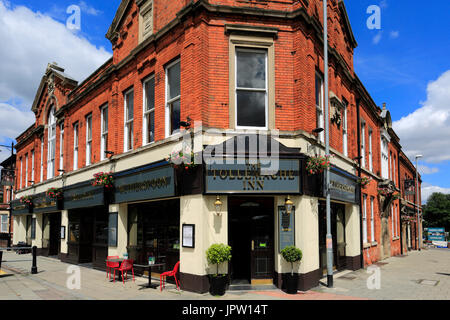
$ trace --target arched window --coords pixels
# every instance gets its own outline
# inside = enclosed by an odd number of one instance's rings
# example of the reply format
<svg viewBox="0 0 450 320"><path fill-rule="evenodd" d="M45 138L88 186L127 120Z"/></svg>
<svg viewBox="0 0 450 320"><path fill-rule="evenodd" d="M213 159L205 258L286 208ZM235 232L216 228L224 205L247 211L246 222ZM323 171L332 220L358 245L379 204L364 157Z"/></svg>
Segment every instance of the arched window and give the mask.
<svg viewBox="0 0 450 320"><path fill-rule="evenodd" d="M54 114L55 112L54 107L52 106L48 115L48 146L47 169L47 179L50 179L54 177L55 173L55 160L56 138L56 119Z"/></svg>

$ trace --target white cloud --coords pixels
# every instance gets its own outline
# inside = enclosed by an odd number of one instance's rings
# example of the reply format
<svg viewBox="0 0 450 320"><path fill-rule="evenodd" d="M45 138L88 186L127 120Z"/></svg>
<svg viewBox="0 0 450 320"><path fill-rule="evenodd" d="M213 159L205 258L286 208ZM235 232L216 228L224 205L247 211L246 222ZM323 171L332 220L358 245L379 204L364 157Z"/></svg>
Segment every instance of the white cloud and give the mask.
<svg viewBox="0 0 450 320"><path fill-rule="evenodd" d="M99 67L112 55L102 47L98 48L85 39L67 29L65 25L39 12L34 12L23 6L12 6L3 0L0 0L0 42L2 46L0 53L0 103L13 99L22 99L22 108L29 110L40 81L49 62L56 62L67 71L64 71L79 81L83 80Z"/></svg>
<svg viewBox="0 0 450 320"><path fill-rule="evenodd" d="M98 10L93 7L89 5L84 1L82 1L79 3L80 9L81 7L82 12L87 13L87 14L97 16L103 12L99 10Z"/></svg>
<svg viewBox="0 0 450 320"><path fill-rule="evenodd" d="M398 38L400 34L399 31L391 31L390 34L390 38L392 39L396 39Z"/></svg>
<svg viewBox="0 0 450 320"><path fill-rule="evenodd" d="M382 31L379 32L374 36L372 40L373 44L377 45L381 40L382 36Z"/></svg>
<svg viewBox="0 0 450 320"><path fill-rule="evenodd" d="M434 167L430 167L423 165L419 165L418 168L420 174L423 175L427 175L437 173L439 172L439 168Z"/></svg>
<svg viewBox="0 0 450 320"><path fill-rule="evenodd" d="M34 123L35 119L34 113L30 111L21 111L14 107L8 104L0 103L0 136L4 136L9 137L14 139Z"/></svg>
<svg viewBox="0 0 450 320"><path fill-rule="evenodd" d="M423 102L421 107L410 114L393 123L394 129L400 138L406 154L411 158L418 154L422 154L425 157L422 159L428 163L438 163L450 160L450 69L441 75L437 80L429 83L427 90L427 100Z"/></svg>
<svg viewBox="0 0 450 320"><path fill-rule="evenodd" d="M422 202L425 203L426 203L428 199L433 193L437 192L446 194L450 194L450 188L443 188L426 183L423 183L421 187L422 193Z"/></svg>

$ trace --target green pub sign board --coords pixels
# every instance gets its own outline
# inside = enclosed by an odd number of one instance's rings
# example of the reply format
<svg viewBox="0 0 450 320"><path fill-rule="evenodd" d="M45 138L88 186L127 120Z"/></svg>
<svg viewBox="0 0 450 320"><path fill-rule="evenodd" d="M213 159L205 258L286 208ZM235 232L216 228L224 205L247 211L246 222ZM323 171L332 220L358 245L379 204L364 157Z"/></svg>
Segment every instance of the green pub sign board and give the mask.
<svg viewBox="0 0 450 320"><path fill-rule="evenodd" d="M175 183L174 168L167 166L156 168L151 168L155 166L148 166L141 168L132 170L115 175L115 203L121 203L135 201L163 198L175 196Z"/></svg>
<svg viewBox="0 0 450 320"><path fill-rule="evenodd" d="M284 206L278 206L279 221L279 250L280 252L285 248L289 246L295 246L295 207L293 207L292 212L288 215Z"/></svg>
<svg viewBox="0 0 450 320"><path fill-rule="evenodd" d="M32 213L32 210L29 209L27 205L23 203L19 200L11 201L12 215L26 215Z"/></svg>
<svg viewBox="0 0 450 320"><path fill-rule="evenodd" d="M252 164L241 159L233 159L233 163L215 164L207 165L206 176L206 194L236 193L241 194L261 193L268 194L300 194L300 165L298 159L283 159L279 160L278 171L265 174L265 169L270 169L270 164L261 163L259 162Z"/></svg>
<svg viewBox="0 0 450 320"><path fill-rule="evenodd" d="M45 193L37 195L33 200L34 208L34 213L39 213L54 212L58 211L57 208L57 201L58 200L47 197Z"/></svg>
<svg viewBox="0 0 450 320"><path fill-rule="evenodd" d="M101 206L105 204L104 188L99 186L93 186L89 183L90 184L84 184L80 186L74 187L76 186L70 187L64 190L64 208L65 210L97 206Z"/></svg>

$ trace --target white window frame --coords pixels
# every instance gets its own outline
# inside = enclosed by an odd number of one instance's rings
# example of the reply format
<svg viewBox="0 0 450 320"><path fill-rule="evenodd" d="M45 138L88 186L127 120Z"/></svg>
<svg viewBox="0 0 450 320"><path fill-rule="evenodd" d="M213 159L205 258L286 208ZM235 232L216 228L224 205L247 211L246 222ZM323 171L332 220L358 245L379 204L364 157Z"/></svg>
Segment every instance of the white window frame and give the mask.
<svg viewBox="0 0 450 320"><path fill-rule="evenodd" d="M8 216L9 215L3 214L1 215L0 216L0 233L9 233L8 226ZM4 199L3 203L7 203L7 200Z"/></svg>
<svg viewBox="0 0 450 320"><path fill-rule="evenodd" d="M44 173L43 175L44 169L44 139L45 138L41 137L40 161L40 182L43 182Z"/></svg>
<svg viewBox="0 0 450 320"><path fill-rule="evenodd" d="M171 130L171 110L170 105L179 100L180 102L180 119L181 117L181 59L177 59L171 63L166 66L165 71L165 126L165 130L166 138L171 136L177 134L177 132L172 133ZM169 74L168 70L172 67L176 65L176 64L180 63L180 95L172 98L169 101Z"/></svg>
<svg viewBox="0 0 450 320"><path fill-rule="evenodd" d="M369 128L369 171L373 172L373 153L372 144L373 132L371 128Z"/></svg>
<svg viewBox="0 0 450 320"><path fill-rule="evenodd" d="M86 166L88 166L92 164L92 136L93 138L92 131L92 114L88 114L85 119L86 123L86 147L85 162Z"/></svg>
<svg viewBox="0 0 450 320"><path fill-rule="evenodd" d="M381 160L382 176L385 180L389 178L389 157L388 144L389 140L382 134L381 139Z"/></svg>
<svg viewBox="0 0 450 320"><path fill-rule="evenodd" d="M21 156L20 161L20 176L19 185L19 189L22 189L23 172L23 159Z"/></svg>
<svg viewBox="0 0 450 320"><path fill-rule="evenodd" d="M100 110L101 114L101 128L100 132L101 136L101 143L100 147L101 149L101 153L100 157L101 161L105 160L107 157L105 153L105 151L109 151L107 149L108 138L109 124L109 113L108 104L103 105ZM106 129L104 125L105 119L104 120L105 115L105 110L107 114L106 122L107 126Z"/></svg>
<svg viewBox="0 0 450 320"><path fill-rule="evenodd" d="M393 180L392 177L392 166L393 168L392 161L392 153L393 152L389 151L389 167L390 165L389 170L389 179L392 180Z"/></svg>
<svg viewBox="0 0 450 320"><path fill-rule="evenodd" d="M56 119L54 115L55 110L53 106L49 112L48 119L48 134L47 167L47 179L51 179L55 177L55 167L56 145Z"/></svg>
<svg viewBox="0 0 450 320"><path fill-rule="evenodd" d="M364 194L363 197L363 243L368 243L367 228L367 195Z"/></svg>
<svg viewBox="0 0 450 320"><path fill-rule="evenodd" d="M25 156L25 187L28 187L29 182L28 179L28 153L26 153Z"/></svg>
<svg viewBox="0 0 450 320"><path fill-rule="evenodd" d="M235 91L234 93L235 105L235 128L239 130L268 130L269 122L269 81L268 60L269 50L262 48L236 47L234 52L235 66L235 83L234 87ZM260 53L264 52L265 56L265 76L266 74L265 89L257 88L252 88L238 87L238 69L237 53L238 51L245 52L249 52ZM261 92L265 92L265 127L245 126L238 126L238 100L237 93L238 91Z"/></svg>
<svg viewBox="0 0 450 320"><path fill-rule="evenodd" d="M151 80L155 80L155 76L153 75L144 80L143 83L143 102L144 100L143 107L143 144L146 145L151 144L155 142L155 132L153 132L153 141L149 141L148 132L148 128L149 124L148 121L148 117L152 112L155 121L155 107L156 101L154 101L153 109L147 110L147 100L146 89L146 84L151 81ZM153 89L155 93L156 82L154 81L154 85ZM154 124L154 130L155 128L155 122Z"/></svg>
<svg viewBox="0 0 450 320"><path fill-rule="evenodd" d="M32 164L31 177L31 181L35 181L35 151L33 150L31 151L32 157L32 161L31 166Z"/></svg>
<svg viewBox="0 0 450 320"><path fill-rule="evenodd" d="M318 128L322 128L325 130L325 122L324 93L324 81L322 76L320 73L316 72L315 79L315 86L317 83L317 78L319 78L321 87L320 90L320 98L319 105L317 105L317 101L315 101L316 107L317 124ZM325 131L319 132L319 139L323 144L325 141ZM314 89L317 90L317 88ZM316 91L315 94L316 96Z"/></svg>
<svg viewBox="0 0 450 320"><path fill-rule="evenodd" d="M394 183L395 186L396 183L396 172L395 167L396 169L396 157L394 153L393 158L393 179L392 179Z"/></svg>
<svg viewBox="0 0 450 320"><path fill-rule="evenodd" d="M345 100L343 104L344 105L343 116L343 122L342 120L343 126L343 153L347 158L348 156L348 104Z"/></svg>
<svg viewBox="0 0 450 320"><path fill-rule="evenodd" d="M123 94L124 98L124 152L127 152L133 150L134 146L134 109L135 103L134 98L134 88L131 88L128 90ZM127 119L128 114L128 110L127 97L129 94L133 94L133 118L131 119ZM130 127L131 129L131 147L129 144L128 146L128 142Z"/></svg>
<svg viewBox="0 0 450 320"><path fill-rule="evenodd" d="M77 170L78 168L78 160L79 142L79 125L80 124L76 123L73 125L74 139L74 151L73 166L73 170Z"/></svg>
<svg viewBox="0 0 450 320"><path fill-rule="evenodd" d="M361 166L365 168L366 166L366 150L365 137L366 125L365 121L361 121L361 153L362 157Z"/></svg>
<svg viewBox="0 0 450 320"><path fill-rule="evenodd" d="M59 166L59 170L64 170L64 121L60 126L60 155ZM63 172L64 171L59 171L59 175L61 175Z"/></svg>
<svg viewBox="0 0 450 320"><path fill-rule="evenodd" d="M371 212L371 241L372 243L375 242L375 232L374 215L374 202L375 198L373 197L370 198Z"/></svg>
<svg viewBox="0 0 450 320"><path fill-rule="evenodd" d="M394 222L395 218L394 211L394 204L391 204L391 220L392 228L391 226L392 234L392 238L395 238L395 229Z"/></svg>

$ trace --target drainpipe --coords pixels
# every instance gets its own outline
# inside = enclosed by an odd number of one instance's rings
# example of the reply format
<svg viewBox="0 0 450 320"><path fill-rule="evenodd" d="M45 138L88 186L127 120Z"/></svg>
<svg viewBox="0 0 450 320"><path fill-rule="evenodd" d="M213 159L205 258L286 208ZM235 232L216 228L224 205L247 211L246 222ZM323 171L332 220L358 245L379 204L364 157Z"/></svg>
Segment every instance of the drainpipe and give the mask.
<svg viewBox="0 0 450 320"><path fill-rule="evenodd" d="M400 199L399 208L399 217L401 230L400 231L400 241L401 251L401 255L403 255L403 228L401 216L401 201ZM400 152L398 152L397 159L397 169L398 177L397 181L399 182L399 187L401 191L401 183L400 164ZM403 195L404 197L404 194Z"/></svg>
<svg viewBox="0 0 450 320"><path fill-rule="evenodd" d="M361 180L361 150L360 146L361 142L360 129L360 99L356 100L357 118L357 145L358 165L359 163L358 170L358 176ZM361 265L363 269L365 267L364 260L363 234L363 218L362 203L361 199L362 195L361 191L361 187L359 187L360 192L359 192L360 224L360 235Z"/></svg>

